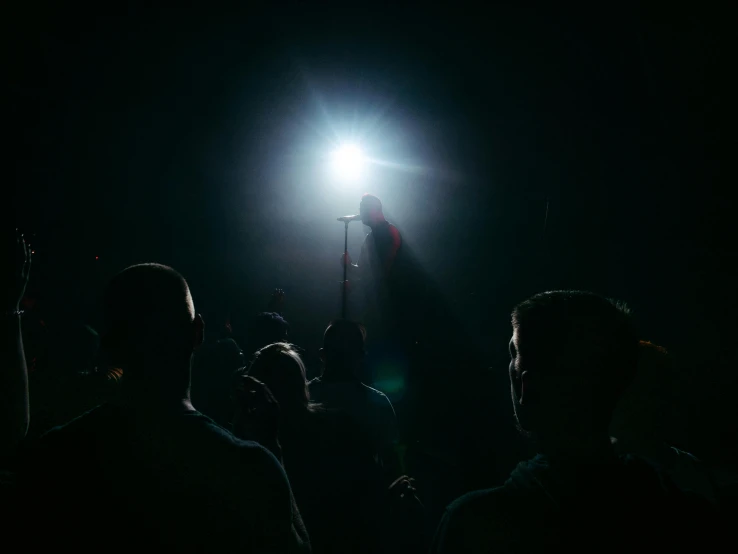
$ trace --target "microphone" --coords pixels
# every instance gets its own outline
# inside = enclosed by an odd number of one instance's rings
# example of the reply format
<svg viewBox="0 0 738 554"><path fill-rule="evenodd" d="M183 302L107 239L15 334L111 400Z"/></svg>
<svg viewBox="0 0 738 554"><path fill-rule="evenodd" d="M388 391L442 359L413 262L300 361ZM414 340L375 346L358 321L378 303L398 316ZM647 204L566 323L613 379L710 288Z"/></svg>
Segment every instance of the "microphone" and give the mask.
<svg viewBox="0 0 738 554"><path fill-rule="evenodd" d="M337 218L337 221L340 221L348 223L349 222L359 220L361 219L361 215L348 215L341 217Z"/></svg>

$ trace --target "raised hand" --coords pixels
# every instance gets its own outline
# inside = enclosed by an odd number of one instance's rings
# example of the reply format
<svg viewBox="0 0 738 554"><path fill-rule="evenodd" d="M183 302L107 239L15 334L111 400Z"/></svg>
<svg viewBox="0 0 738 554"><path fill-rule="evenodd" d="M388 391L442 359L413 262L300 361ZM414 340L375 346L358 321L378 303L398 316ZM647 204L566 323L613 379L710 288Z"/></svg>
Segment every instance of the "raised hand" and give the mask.
<svg viewBox="0 0 738 554"><path fill-rule="evenodd" d="M406 475L404 475L397 478L388 488L388 494L391 500L404 499L406 495L411 496L415 496L416 491L415 484L415 479L411 478Z"/></svg>
<svg viewBox="0 0 738 554"><path fill-rule="evenodd" d="M13 452L27 432L30 417L27 369L23 346L19 308L24 295L30 274L31 256L31 248L17 231L8 253L3 252L2 278L6 281L0 284L2 290L4 305L0 307L5 313L1 314L0 327L0 458L4 458Z"/></svg>
<svg viewBox="0 0 738 554"><path fill-rule="evenodd" d="M271 312L275 312L281 314L284 306L285 298L285 293L282 289L276 288L273 292L270 298L267 311Z"/></svg>
<svg viewBox="0 0 738 554"><path fill-rule="evenodd" d="M16 230L16 235L14 241L12 254L8 264L4 266L4 270L7 272L6 277L7 288L3 292L5 295L5 304L2 308L10 312L17 311L23 298L29 278L30 274L32 250L30 245L26 243L23 235Z"/></svg>

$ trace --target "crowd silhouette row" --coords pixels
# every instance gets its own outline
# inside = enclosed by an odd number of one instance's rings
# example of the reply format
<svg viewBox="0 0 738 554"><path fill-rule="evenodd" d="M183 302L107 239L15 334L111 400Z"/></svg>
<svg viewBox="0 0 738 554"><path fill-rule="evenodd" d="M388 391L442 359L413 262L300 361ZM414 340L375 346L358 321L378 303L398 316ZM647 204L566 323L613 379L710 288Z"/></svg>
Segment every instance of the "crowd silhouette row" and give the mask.
<svg viewBox="0 0 738 554"><path fill-rule="evenodd" d="M367 335L362 324L340 319L327 324L320 353L321 375L309 381L300 349L289 342L288 326L279 309L279 292L271 309L257 318L246 356L232 336L205 343L205 327L185 279L170 266L143 263L123 270L108 283L103 300L104 325L99 345L107 363L84 392L91 409L74 414L75 398L56 398L59 407L43 425L35 421L37 397L31 386L24 352L21 304L31 270L31 249L20 235L13 244L13 258L4 261L5 274L0 379L0 459L2 463L3 540L5 552L54 548L90 552L166 549L174 552L457 553L469 552L618 551L649 549L702 550L734 542L726 532L731 507L715 478L694 456L664 443L643 413L660 409L655 396L642 398L629 394L633 381L668 365L669 355L663 348L640 340L626 306L586 291L540 292L517 305L511 314L511 337L489 337L497 341L509 341L511 406L521 433L535 445L536 456L517 465L505 482L494 488L469 492L449 504L439 521L426 510L423 489L430 486L406 471L396 413L388 396L362 381Z"/></svg>

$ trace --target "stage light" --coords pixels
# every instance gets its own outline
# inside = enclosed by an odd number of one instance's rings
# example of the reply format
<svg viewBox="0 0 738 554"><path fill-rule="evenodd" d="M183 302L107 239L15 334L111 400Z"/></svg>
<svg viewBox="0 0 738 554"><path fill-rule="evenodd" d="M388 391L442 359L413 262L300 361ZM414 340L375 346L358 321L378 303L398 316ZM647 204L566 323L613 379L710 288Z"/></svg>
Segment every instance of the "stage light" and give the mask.
<svg viewBox="0 0 738 554"><path fill-rule="evenodd" d="M347 144L341 146L332 153L331 158L331 163L333 171L338 178L344 181L355 181L362 175L366 160L360 148L353 144Z"/></svg>

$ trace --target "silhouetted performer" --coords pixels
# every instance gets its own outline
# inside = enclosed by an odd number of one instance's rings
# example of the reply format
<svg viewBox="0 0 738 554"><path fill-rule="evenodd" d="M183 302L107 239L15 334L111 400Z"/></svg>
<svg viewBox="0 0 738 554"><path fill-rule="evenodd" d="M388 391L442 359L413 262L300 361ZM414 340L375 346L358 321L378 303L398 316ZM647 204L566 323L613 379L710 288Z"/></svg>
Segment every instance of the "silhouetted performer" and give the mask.
<svg viewBox="0 0 738 554"><path fill-rule="evenodd" d="M142 549L183 552L292 552L310 549L283 467L274 456L258 444L239 439L194 409L190 399L190 369L193 350L203 342L204 322L196 313L186 280L171 268L155 264L132 266L113 278L105 294L104 312L107 331L101 340L113 365L124 370L119 397L44 435L34 447L25 452L20 465L23 490L36 529L27 538L34 543L27 549L131 552Z"/></svg>
<svg viewBox="0 0 738 554"><path fill-rule="evenodd" d="M520 463L502 487L469 493L451 504L439 527L432 553L569 552L679 551L708 550L711 534L707 509L701 511L699 501L681 492L668 478L645 460L629 456L618 457L611 446L608 428L617 400L634 375L638 356L638 341L626 309L592 293L563 291L538 294L516 307L512 315L513 335L509 345L511 360L509 368L513 406L519 426L536 438L539 455L526 462Z"/></svg>
<svg viewBox="0 0 738 554"><path fill-rule="evenodd" d="M370 326L373 334L379 331L376 326L385 327L391 323L392 313L391 285L390 280L397 257L402 245L402 238L397 228L386 220L383 213L381 201L374 195L366 194L361 198L360 211L362 223L372 230L364 239L358 264L353 264L350 279L358 277L365 304L363 320Z"/></svg>

